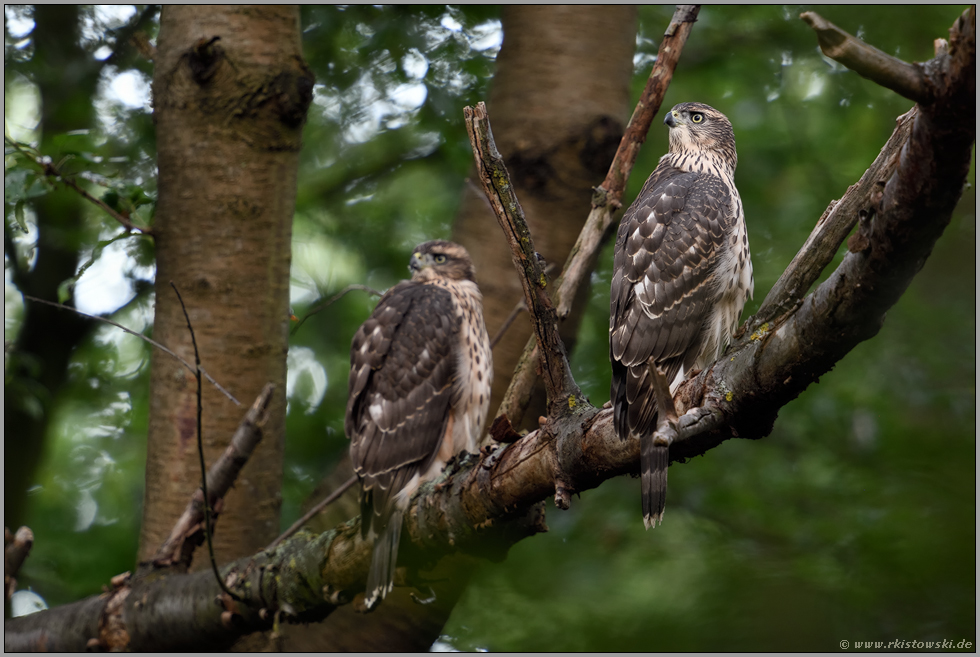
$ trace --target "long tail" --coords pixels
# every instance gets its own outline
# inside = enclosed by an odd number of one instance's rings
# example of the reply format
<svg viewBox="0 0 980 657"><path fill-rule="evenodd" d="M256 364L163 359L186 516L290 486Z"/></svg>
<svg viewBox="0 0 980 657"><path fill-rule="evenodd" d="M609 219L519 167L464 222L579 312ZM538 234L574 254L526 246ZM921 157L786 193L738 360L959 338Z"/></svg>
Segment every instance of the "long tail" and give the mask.
<svg viewBox="0 0 980 657"><path fill-rule="evenodd" d="M382 533L375 538L372 560L367 579L365 598L365 605L368 610L372 609L393 589L393 582L403 518L402 510L395 509Z"/></svg>
<svg viewBox="0 0 980 657"><path fill-rule="evenodd" d="M658 521L662 522L665 507L667 487L668 453L669 448L665 445L654 445L652 436L643 436L641 440L641 474L642 508L645 528L655 527Z"/></svg>

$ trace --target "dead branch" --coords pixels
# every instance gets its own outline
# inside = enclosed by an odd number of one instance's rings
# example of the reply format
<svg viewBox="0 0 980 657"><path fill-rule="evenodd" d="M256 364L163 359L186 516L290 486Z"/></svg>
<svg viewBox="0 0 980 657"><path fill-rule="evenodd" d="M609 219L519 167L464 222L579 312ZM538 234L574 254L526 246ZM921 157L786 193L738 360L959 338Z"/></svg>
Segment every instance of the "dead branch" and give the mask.
<svg viewBox="0 0 980 657"><path fill-rule="evenodd" d="M545 384L549 405L570 395L581 398L581 394L571 375L563 343L558 333L557 315L546 291L548 283L544 269L535 251L523 211L503 160L494 142L485 104L481 102L474 108L464 107L464 119L473 150L478 177L512 252L513 262L518 271L541 359L540 368Z"/></svg>
<svg viewBox="0 0 980 657"><path fill-rule="evenodd" d="M799 17L816 32L820 48L826 56L842 64L860 75L913 101L922 104L931 103L935 97L935 88L919 64L910 64L891 56L851 35L814 12L803 12Z"/></svg>
<svg viewBox="0 0 980 657"><path fill-rule="evenodd" d="M9 601L16 588L16 577L20 568L29 554L34 542L34 535L28 527L22 526L13 534L5 526L4 531L4 586L5 600Z"/></svg>
<svg viewBox="0 0 980 657"><path fill-rule="evenodd" d="M851 186L840 200L831 202L802 247L767 295L750 324L753 329L780 316L796 307L836 254L840 246L860 220L870 222L881 199L885 184L898 166L898 156L902 145L907 141L916 112L915 108L897 118L894 132L877 157L857 183Z"/></svg>
<svg viewBox="0 0 980 657"><path fill-rule="evenodd" d="M552 286L555 290L553 296L558 320L563 321L571 311L571 305L580 287L595 268L599 251L613 226L613 214L619 209L628 179L640 147L644 142L653 119L659 110L684 46L700 9L700 5L678 5L659 47L657 57L644 90L630 120L606 178L593 196L592 209L566 262L561 276ZM538 361L536 341L532 335L525 349L498 410L494 416L506 415L514 425L519 425L524 413L537 377L536 368Z"/></svg>
<svg viewBox="0 0 980 657"><path fill-rule="evenodd" d="M242 420L231 441L222 454L209 468L206 479L210 506L215 507L228 492L256 446L263 436L263 428L274 388L272 383L266 385ZM153 567L176 567L178 572L186 571L190 564L194 549L203 542L202 525L204 518L204 492L198 487L181 516L176 522L168 537L151 560Z"/></svg>

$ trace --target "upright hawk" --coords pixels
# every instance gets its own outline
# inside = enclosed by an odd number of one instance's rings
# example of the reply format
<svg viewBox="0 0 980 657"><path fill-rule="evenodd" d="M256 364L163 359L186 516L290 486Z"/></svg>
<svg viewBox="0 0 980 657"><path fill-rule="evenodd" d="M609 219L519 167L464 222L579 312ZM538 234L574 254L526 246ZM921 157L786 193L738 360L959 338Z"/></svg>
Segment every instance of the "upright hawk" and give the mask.
<svg viewBox="0 0 980 657"><path fill-rule="evenodd" d="M669 128L669 152L664 155L623 217L616 240L610 304L610 356L612 364L611 394L616 434L622 439L637 437L641 445L641 482L644 523L648 529L662 519L667 485L668 445L654 444L653 435L657 428L658 406L654 376L663 378L672 394L693 369L702 369L720 356L734 332L746 300L753 292L752 267L742 205L734 180L737 158L732 124L721 112L701 103L681 103L672 108L664 122Z"/></svg>
<svg viewBox="0 0 980 657"><path fill-rule="evenodd" d="M361 485L361 537L375 541L367 582L365 604L370 610L392 590L402 521L412 495L423 482L435 478L450 459L463 450L475 453L488 409L492 375L491 353L482 311L482 300L469 254L459 244L438 240L419 244L410 261L411 280L401 282L387 292L353 338L345 430L351 442L352 463Z"/></svg>

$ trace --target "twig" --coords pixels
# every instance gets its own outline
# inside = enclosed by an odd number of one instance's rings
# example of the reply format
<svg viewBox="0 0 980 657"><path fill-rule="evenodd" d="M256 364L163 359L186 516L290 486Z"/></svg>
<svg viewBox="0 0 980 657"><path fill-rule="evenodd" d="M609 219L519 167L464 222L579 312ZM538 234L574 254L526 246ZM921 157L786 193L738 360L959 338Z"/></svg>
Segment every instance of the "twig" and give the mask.
<svg viewBox="0 0 980 657"><path fill-rule="evenodd" d="M490 341L490 349L492 350L501 339L514 321L520 312L526 310L527 306L522 298L517 303L504 321L496 334ZM555 263L549 263L544 270L545 276L550 276L556 267ZM488 207L493 211L492 206L488 203Z"/></svg>
<svg viewBox="0 0 980 657"><path fill-rule="evenodd" d="M136 18L126 25L116 30L116 42L111 54L102 63L103 66L110 65L115 66L122 57L122 51L131 41L136 40L138 34L146 24L150 22L155 14L160 11L160 5L147 5L141 13ZM142 52L142 44L134 44L136 50ZM148 60L153 61L151 56Z"/></svg>
<svg viewBox="0 0 980 657"><path fill-rule="evenodd" d="M514 321L520 312L527 309L526 305L523 299L517 303L504 321L495 335L490 341L490 349L492 350L501 339Z"/></svg>
<svg viewBox="0 0 980 657"><path fill-rule="evenodd" d="M195 367L174 352L160 343L138 332L132 330L110 319L86 313L69 306L38 298L27 294L23 294L24 299L34 302L66 310L87 318L114 326L129 334L141 339L171 356L185 366L191 373L195 373ZM200 369L204 377L230 400L237 405L242 406L240 402L229 392L223 387L202 367Z"/></svg>
<svg viewBox="0 0 980 657"><path fill-rule="evenodd" d="M699 5L679 5L675 11L662 41L650 75L628 125L605 180L593 196L592 209L566 262L561 276L555 284L554 300L558 318L562 320L567 317L580 287L595 268L599 252L613 224L613 215L620 206L625 187L641 146L645 140L653 119L659 110L684 46L699 12ZM537 362L534 341L529 341L496 415L505 415L517 426L521 421L536 378L535 366Z"/></svg>
<svg viewBox="0 0 980 657"><path fill-rule="evenodd" d="M99 207L128 230L151 236L153 235L152 229L136 226L126 217L109 206L104 202L90 194L75 182L73 178L66 178L48 157L28 152L24 145L5 136L5 144L32 160L41 170L44 175L53 178L75 191L84 198Z"/></svg>
<svg viewBox="0 0 980 657"><path fill-rule="evenodd" d="M935 100L935 88L920 66L908 63L889 55L853 36L822 17L818 13L808 11L800 14L800 18L816 32L820 48L826 56L842 64L860 75L913 101L922 104L928 104Z"/></svg>
<svg viewBox="0 0 980 657"><path fill-rule="evenodd" d="M262 428L267 418L267 412L275 386L270 382L264 388L243 418L225 451L209 468L206 478L208 493L208 504L212 506L227 493L263 436ZM204 518L204 491L198 488L168 536L151 561L156 566L170 566L176 563L188 566L195 546L185 548L188 539Z"/></svg>
<svg viewBox="0 0 980 657"><path fill-rule="evenodd" d="M265 550L270 551L274 550L280 543L288 538L298 531L303 525L322 511L327 506L335 501L357 482L357 476L354 475L342 484L328 496L312 508L270 544Z"/></svg>
<svg viewBox="0 0 980 657"><path fill-rule="evenodd" d="M4 531L4 585L5 599L9 601L16 588L16 577L20 568L30 552L34 541L34 535L28 527L22 526L13 534L5 526Z"/></svg>
<svg viewBox="0 0 980 657"><path fill-rule="evenodd" d="M359 284L351 284L336 294L325 302L308 311L298 322L292 330L292 334L295 334L306 320L313 315L325 309L352 291L364 291L376 296L382 296L381 292L367 286Z"/></svg>
<svg viewBox="0 0 980 657"><path fill-rule="evenodd" d="M196 400L197 404L196 413L197 445L199 456L204 505L205 533L207 542L210 561L214 575L221 589L234 600L241 600L239 596L230 590L220 575L214 555L212 536L211 508L207 484L207 470L203 452L202 410L202 387L199 352L194 331L185 305L176 286L172 280L170 284L178 298L190 333L194 350L196 369L195 373L196 383Z"/></svg>

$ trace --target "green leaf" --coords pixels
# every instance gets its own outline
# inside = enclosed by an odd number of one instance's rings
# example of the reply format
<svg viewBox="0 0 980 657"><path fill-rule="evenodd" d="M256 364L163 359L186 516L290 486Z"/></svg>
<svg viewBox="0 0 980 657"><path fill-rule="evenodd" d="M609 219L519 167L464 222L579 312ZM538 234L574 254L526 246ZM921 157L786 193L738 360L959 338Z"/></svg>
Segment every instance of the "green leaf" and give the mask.
<svg viewBox="0 0 980 657"><path fill-rule="evenodd" d="M24 214L25 200L20 200L15 204L14 213L15 220L22 231L25 233L29 232L29 228L27 225L26 218Z"/></svg>
<svg viewBox="0 0 980 657"><path fill-rule="evenodd" d="M58 287L58 302L64 304L72 295L74 286L77 281L77 275L61 282Z"/></svg>

